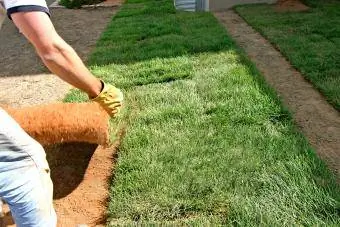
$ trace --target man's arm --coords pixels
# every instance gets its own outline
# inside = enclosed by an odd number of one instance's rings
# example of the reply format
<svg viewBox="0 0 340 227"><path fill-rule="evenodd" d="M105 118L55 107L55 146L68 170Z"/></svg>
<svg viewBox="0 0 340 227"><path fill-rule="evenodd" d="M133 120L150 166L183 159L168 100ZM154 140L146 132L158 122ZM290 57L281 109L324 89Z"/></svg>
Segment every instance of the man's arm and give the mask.
<svg viewBox="0 0 340 227"><path fill-rule="evenodd" d="M72 47L67 44L57 33L47 13L39 11L26 11L13 12L10 13L11 18L23 35L32 43L41 59L48 68L51 71L63 80L87 93L90 98L99 103L113 116L117 113L122 104L123 96L120 90L111 85L106 85L97 78L92 75L81 60ZM7 12L11 12L9 8Z"/></svg>
<svg viewBox="0 0 340 227"><path fill-rule="evenodd" d="M38 54L46 66L55 74L65 81L78 88L84 91L92 98L97 97L103 87L99 79L95 78L88 70L75 52L57 33L48 15L43 12L19 12L11 14L12 19L15 24L29 41L33 44Z"/></svg>

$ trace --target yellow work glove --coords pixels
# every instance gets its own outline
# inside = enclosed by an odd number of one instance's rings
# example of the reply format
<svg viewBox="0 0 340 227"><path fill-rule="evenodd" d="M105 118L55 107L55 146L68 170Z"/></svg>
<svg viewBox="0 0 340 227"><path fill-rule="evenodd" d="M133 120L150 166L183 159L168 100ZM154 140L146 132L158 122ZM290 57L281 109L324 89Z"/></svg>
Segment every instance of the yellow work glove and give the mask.
<svg viewBox="0 0 340 227"><path fill-rule="evenodd" d="M117 88L112 85L108 84L105 84L102 80L103 88L101 92L97 97L92 99L92 101L94 101L98 103L113 117L117 115L122 105L123 99L123 93Z"/></svg>

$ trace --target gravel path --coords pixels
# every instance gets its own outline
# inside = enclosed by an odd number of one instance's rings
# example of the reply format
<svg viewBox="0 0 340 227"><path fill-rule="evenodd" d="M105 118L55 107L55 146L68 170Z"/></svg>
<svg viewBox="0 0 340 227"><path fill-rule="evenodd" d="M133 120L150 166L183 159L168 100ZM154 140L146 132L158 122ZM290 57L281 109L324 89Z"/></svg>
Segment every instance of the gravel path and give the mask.
<svg viewBox="0 0 340 227"><path fill-rule="evenodd" d="M307 138L318 154L337 175L338 180L340 180L340 113L332 107L318 91L314 89L312 85L304 79L302 75L292 67L288 61L269 42L253 29L238 15L233 10L214 13L218 19L225 27L233 38L246 52L250 58L256 65L263 75L268 83L277 91L283 102L290 110L293 114L295 122Z"/></svg>

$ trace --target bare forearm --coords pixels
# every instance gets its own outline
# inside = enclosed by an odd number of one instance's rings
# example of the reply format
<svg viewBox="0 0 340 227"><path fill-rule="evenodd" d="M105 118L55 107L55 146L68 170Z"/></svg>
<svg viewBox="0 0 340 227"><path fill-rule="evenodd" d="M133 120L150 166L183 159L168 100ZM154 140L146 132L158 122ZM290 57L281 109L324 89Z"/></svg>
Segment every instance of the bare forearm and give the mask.
<svg viewBox="0 0 340 227"><path fill-rule="evenodd" d="M19 12L11 14L13 20L16 25L25 36L34 46L37 52L46 66L54 73L62 79L72 85L86 92L92 100L100 104L111 116L115 116L118 113L123 101L123 94L120 90L112 85L104 83L92 75L75 52L56 32L53 25L48 16L45 12L32 11L30 12Z"/></svg>
<svg viewBox="0 0 340 227"><path fill-rule="evenodd" d="M25 12L23 13L18 13L12 14L12 19L16 25L25 36L34 46L37 52L45 64L52 72L65 81L78 88L88 93L89 97L96 97L100 92L102 86L100 80L96 78L89 72L73 49L57 34L52 23L46 13L40 12Z"/></svg>
<svg viewBox="0 0 340 227"><path fill-rule="evenodd" d="M49 69L52 72L68 83L86 92L91 98L96 97L99 93L102 86L100 81L92 75L89 71L84 65L82 61L73 49L67 44L61 40L54 46L53 50L47 51L41 51L37 50L39 55L44 63Z"/></svg>

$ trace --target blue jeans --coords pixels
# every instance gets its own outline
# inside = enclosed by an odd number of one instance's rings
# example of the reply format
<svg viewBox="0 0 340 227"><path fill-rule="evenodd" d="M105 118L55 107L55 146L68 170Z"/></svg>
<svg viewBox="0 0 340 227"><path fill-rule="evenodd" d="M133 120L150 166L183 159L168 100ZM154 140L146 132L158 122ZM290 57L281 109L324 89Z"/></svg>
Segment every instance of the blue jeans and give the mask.
<svg viewBox="0 0 340 227"><path fill-rule="evenodd" d="M17 227L55 227L57 221L56 214L53 207L53 186L50 177L50 170L46 159L46 155L42 146L28 135L23 130L5 111L0 108L0 197L8 203L13 217Z"/></svg>

